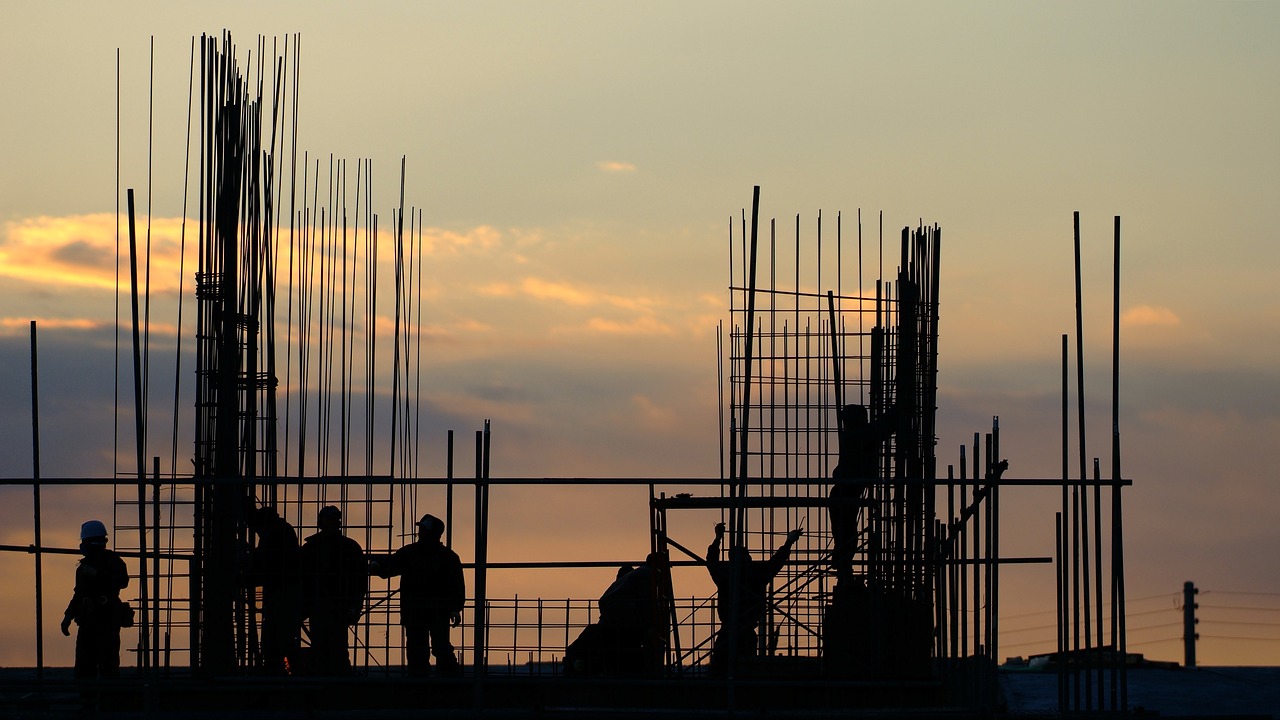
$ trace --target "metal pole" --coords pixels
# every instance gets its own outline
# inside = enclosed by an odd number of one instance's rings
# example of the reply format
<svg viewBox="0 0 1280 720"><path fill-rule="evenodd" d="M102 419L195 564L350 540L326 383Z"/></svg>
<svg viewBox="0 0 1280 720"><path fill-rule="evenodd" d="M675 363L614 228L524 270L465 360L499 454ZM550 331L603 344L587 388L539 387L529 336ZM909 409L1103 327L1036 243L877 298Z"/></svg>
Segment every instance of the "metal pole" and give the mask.
<svg viewBox="0 0 1280 720"><path fill-rule="evenodd" d="M751 385L751 369L753 351L757 250L758 224L758 212L760 188L757 184L753 191L752 214L750 240L750 256L748 269L747 298L747 310L745 328L745 349L743 375L742 412L739 424L741 436L739 451L740 458L738 479L741 483L747 477L748 465L748 453L749 409ZM731 544L739 539L731 534Z"/></svg>
<svg viewBox="0 0 1280 720"><path fill-rule="evenodd" d="M1198 638L1196 627L1198 621L1195 610L1199 607L1195 600L1198 590L1191 581L1184 582L1183 597L1184 667L1188 669L1196 669L1196 642Z"/></svg>
<svg viewBox="0 0 1280 720"><path fill-rule="evenodd" d="M957 529L958 535L956 544L959 548L960 560L960 565L958 569L959 581L959 593L960 643L959 656L963 658L967 657L969 649L968 612L968 582L970 571L966 562L968 558L968 547L964 520L962 516ZM965 445L961 443L959 460L960 476L959 498L962 508L967 501L968 487L967 479L968 471Z"/></svg>
<svg viewBox="0 0 1280 720"><path fill-rule="evenodd" d="M486 670L487 654L485 645L486 625L487 522L488 518L487 457L486 458L488 420L485 420L485 431L476 431L476 461L475 532L475 591L473 629L473 654L475 685L474 692L474 704L477 709L483 706L483 682Z"/></svg>
<svg viewBox="0 0 1280 720"><path fill-rule="evenodd" d="M1064 512L1060 511L1055 514L1055 567L1057 634L1057 658L1058 710L1066 710L1068 702L1067 681L1065 660L1066 656L1066 622L1064 564L1065 557L1064 536Z"/></svg>
<svg viewBox="0 0 1280 720"><path fill-rule="evenodd" d="M447 448L446 477L448 481L446 488L446 547L452 548L453 526L453 501L454 455L454 430L447 430Z"/></svg>
<svg viewBox="0 0 1280 720"><path fill-rule="evenodd" d="M1080 261L1080 233L1079 212L1075 211L1074 218L1075 302L1077 366L1077 403L1078 445L1082 477L1080 483L1072 485L1071 539L1072 577L1072 647L1073 653L1080 651L1081 613L1080 523L1081 517L1080 498L1086 452L1084 410L1082 328L1081 278ZM1073 672L1076 684L1075 700L1076 710L1080 708L1082 698L1078 672Z"/></svg>
<svg viewBox="0 0 1280 720"><path fill-rule="evenodd" d="M1000 486L994 483L990 489L989 503L991 507L992 559L991 569L992 577L990 596L987 603L991 606L989 623L991 642L991 657L994 662L999 663L999 613L1000 535L999 530L1000 508ZM1000 462L1000 439L999 418L993 416L991 449L988 459L993 468Z"/></svg>
<svg viewBox="0 0 1280 720"><path fill-rule="evenodd" d="M1118 667L1118 682L1112 683L1119 688L1118 710L1127 712L1127 652L1125 586L1124 576L1121 478L1121 461L1119 427L1119 377L1120 259L1120 216L1114 216L1113 292L1112 437L1112 550L1112 639L1119 655L1120 662L1113 663L1113 667Z"/></svg>
<svg viewBox="0 0 1280 720"><path fill-rule="evenodd" d="M144 409L142 396L137 255L133 188L127 190L127 202L129 227L134 369L135 421L135 435L138 487L138 528L140 553L139 570L140 602L139 643L139 665L144 672L149 665L149 625L147 575L146 517L145 511L147 476L145 464Z"/></svg>
<svg viewBox="0 0 1280 720"><path fill-rule="evenodd" d="M1069 512L1069 364L1069 337L1064 333L1061 337L1061 476L1061 510L1058 515L1058 585L1059 685L1059 709L1064 710L1070 707L1069 677L1066 666L1069 647L1069 581L1067 547Z"/></svg>
<svg viewBox="0 0 1280 720"><path fill-rule="evenodd" d="M161 615L159 606L160 588L160 537L161 501L160 456L153 456L152 481L152 579L151 598L156 605L152 620L154 624L153 631L150 636L152 640L152 653L151 666L157 669L160 665L160 644L159 640L162 636L160 625Z"/></svg>
<svg viewBox="0 0 1280 720"><path fill-rule="evenodd" d="M33 479L33 493L35 577L37 680L42 683L44 677L42 549L40 463L38 380L37 344L37 321L31 320L30 325L32 423Z"/></svg>

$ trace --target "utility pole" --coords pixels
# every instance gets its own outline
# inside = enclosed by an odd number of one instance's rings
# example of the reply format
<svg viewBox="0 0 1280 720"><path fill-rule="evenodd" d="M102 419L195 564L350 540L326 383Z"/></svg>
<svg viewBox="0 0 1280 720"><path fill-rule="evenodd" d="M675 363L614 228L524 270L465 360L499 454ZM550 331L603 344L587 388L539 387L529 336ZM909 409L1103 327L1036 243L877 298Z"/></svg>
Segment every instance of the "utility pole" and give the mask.
<svg viewBox="0 0 1280 720"><path fill-rule="evenodd" d="M1196 630L1198 619L1195 612L1198 607L1195 598L1199 591L1191 581L1186 581L1183 589L1184 643L1184 668L1191 669L1196 667L1196 642L1199 636Z"/></svg>

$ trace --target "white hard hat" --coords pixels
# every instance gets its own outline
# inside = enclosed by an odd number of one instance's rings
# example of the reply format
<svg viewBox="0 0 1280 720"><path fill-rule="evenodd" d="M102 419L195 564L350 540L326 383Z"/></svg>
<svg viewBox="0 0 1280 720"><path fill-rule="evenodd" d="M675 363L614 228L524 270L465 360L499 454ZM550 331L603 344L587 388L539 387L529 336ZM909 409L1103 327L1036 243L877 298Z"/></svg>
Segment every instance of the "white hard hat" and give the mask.
<svg viewBox="0 0 1280 720"><path fill-rule="evenodd" d="M91 520L82 524L80 534L80 538L82 541L94 539L100 539L105 541L107 537L107 531L104 524L98 520Z"/></svg>

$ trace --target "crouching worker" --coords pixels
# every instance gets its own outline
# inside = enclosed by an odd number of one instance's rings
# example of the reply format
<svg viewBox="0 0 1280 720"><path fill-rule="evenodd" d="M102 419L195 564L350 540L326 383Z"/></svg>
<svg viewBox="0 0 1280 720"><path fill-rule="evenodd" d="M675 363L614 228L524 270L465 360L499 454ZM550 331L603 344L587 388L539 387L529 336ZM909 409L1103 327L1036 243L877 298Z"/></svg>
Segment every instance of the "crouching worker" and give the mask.
<svg viewBox="0 0 1280 720"><path fill-rule="evenodd" d="M107 548L107 532L102 521L91 520L82 524L80 549L84 556L76 570L73 596L66 609L61 624L61 632L68 637L73 620L78 626L76 640L74 674L77 679L113 678L119 676L120 627L133 625L132 609L119 598L120 591L128 585L129 575L125 564L118 554Z"/></svg>
<svg viewBox="0 0 1280 720"><path fill-rule="evenodd" d="M670 562L665 554L654 552L647 557L645 564L633 569L626 565L620 569L615 580L598 600L599 622L588 626L565 651L565 666L567 674L655 674L661 671L665 653L670 608L665 590Z"/></svg>
<svg viewBox="0 0 1280 720"><path fill-rule="evenodd" d="M401 623L404 628L408 668L410 676L423 677L430 674L429 654L435 656L438 675L445 677L461 676L461 669L450 640L450 626L460 625L465 599L465 587L461 562L459 556L440 542L445 526L442 520L427 513L418 522L418 540L403 547L390 556L371 560L370 572L384 578L400 576Z"/></svg>

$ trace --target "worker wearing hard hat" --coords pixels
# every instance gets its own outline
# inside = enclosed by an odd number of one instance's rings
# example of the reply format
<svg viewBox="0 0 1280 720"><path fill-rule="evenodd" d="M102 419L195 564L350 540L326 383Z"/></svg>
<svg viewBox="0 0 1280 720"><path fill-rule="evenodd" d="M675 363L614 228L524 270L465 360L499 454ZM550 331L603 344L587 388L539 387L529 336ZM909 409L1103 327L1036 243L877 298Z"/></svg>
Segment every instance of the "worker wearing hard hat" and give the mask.
<svg viewBox="0 0 1280 720"><path fill-rule="evenodd" d="M65 635L70 636L70 625L74 621L77 625L74 673L77 679L110 678L119 676L120 628L133 625L133 610L119 598L120 591L128 585L129 577L125 563L118 554L107 548L107 532L104 524L96 519L82 524L80 549L84 556L77 566L73 596L64 613L60 631Z"/></svg>
<svg viewBox="0 0 1280 720"><path fill-rule="evenodd" d="M358 542L342 534L342 513L336 506L322 507L317 516L318 533L308 537L299 552L303 611L309 621L310 648L309 671L313 674L349 674L351 670L348 641L350 626L356 624L361 616L368 584L364 554Z"/></svg>
<svg viewBox="0 0 1280 720"><path fill-rule="evenodd" d="M457 554L440 542L445 528L444 521L428 513L418 521L418 540L403 547L391 556L375 559L370 564L370 571L384 578L400 575L401 621L405 631L407 664L411 676L427 676L430 671L428 654L435 656L437 671L441 676L451 677L460 675L461 669L449 637L450 625L460 625L465 598L465 588L461 561Z"/></svg>

